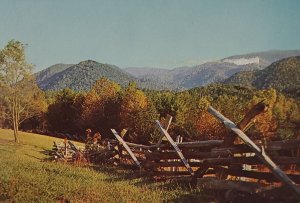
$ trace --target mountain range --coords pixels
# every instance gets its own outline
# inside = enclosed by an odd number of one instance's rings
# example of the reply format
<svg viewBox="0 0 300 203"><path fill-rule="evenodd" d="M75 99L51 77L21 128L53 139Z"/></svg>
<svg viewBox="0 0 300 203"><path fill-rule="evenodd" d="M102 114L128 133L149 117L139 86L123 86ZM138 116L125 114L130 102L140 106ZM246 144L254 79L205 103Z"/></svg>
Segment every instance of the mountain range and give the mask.
<svg viewBox="0 0 300 203"><path fill-rule="evenodd" d="M194 66L190 67L182 67L176 68L169 70L165 69L149 68L125 68L125 72L126 71L141 80L154 80L161 83L166 84L173 89L188 89L199 86L204 86L211 83L221 82L228 78L234 74L241 71L245 71L260 70L268 66L274 62L284 58L300 55L300 50L294 50L284 51L277 50L273 51L259 52L247 54L228 57L221 60L209 62Z"/></svg>
<svg viewBox="0 0 300 203"><path fill-rule="evenodd" d="M124 86L128 84L131 81L135 81L139 87L149 89L156 89L183 90L206 85L212 83L219 83L224 81L229 82L229 78L237 73L242 72L238 77L248 78L248 85L252 85L252 81L246 74L252 75L254 70L254 72L262 70L274 62L288 57L300 55L300 50L294 50L290 51L270 51L253 53L241 55L231 56L220 60L209 62L194 66L188 67L180 67L172 69L154 68L144 68L134 67L122 69L114 65L104 64L91 60L83 61L77 64L57 64L50 67L37 73L36 74L36 80L41 89L46 90L57 90L65 88L70 88L76 91L85 91L89 89L95 81L102 77L106 77ZM242 81L245 84L246 79Z"/></svg>

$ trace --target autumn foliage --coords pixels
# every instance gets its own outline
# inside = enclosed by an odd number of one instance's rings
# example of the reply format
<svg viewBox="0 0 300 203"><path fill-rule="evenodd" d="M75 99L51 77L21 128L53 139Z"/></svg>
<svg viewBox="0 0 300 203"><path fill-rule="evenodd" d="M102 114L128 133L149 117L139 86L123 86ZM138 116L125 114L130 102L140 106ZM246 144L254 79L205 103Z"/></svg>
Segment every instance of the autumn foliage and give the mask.
<svg viewBox="0 0 300 203"><path fill-rule="evenodd" d="M24 130L38 130L53 135L62 134L76 134L84 139L84 129L90 128L94 132L100 132L103 138L113 137L110 129L115 129L120 132L124 129L128 131L123 139L138 143L146 143L158 141L160 135L155 126L155 120L162 120L168 115L173 116L172 124L169 129L169 134L175 138L179 135L186 141L214 139L222 139L228 132L223 125L207 112L208 105L212 106L234 122L238 123L249 109L262 100L268 107L267 111L257 117L255 122L251 129L247 132L250 137L267 140L278 139L290 139L300 136L300 103L296 96L293 98L289 95L285 95L273 89L260 90L232 85L218 84L212 84L207 86L179 92L167 91L141 90L133 81L124 87L106 78L99 78L87 92L76 92L70 89L65 89L57 91L42 92L35 82L32 73L32 65L27 63L25 59L25 47L22 43L12 40L0 52L0 127L9 127L14 129L15 141L18 142L18 132L19 126Z"/></svg>
<svg viewBox="0 0 300 203"><path fill-rule="evenodd" d="M299 103L294 99L287 97L273 89L265 90L258 90L229 85L212 85L181 92L163 91L154 91L142 90L137 87L135 83L130 83L127 87L122 87L114 82L104 78L100 78L93 86L89 92L83 93L79 93L69 90L63 90L49 96L48 100L53 102L48 106L47 119L48 127L51 131L69 133L76 133L84 136L84 129L90 128L94 132L100 132L103 138L114 138L110 130L112 128L120 132L124 129L128 129L124 139L128 141L145 144L157 141L160 135L155 126L155 120L164 118L168 114L173 116L172 124L169 129L169 132L174 139L179 135L186 141L217 139L222 139L229 132L223 125L207 112L207 107L211 105L237 124L249 110L256 104L261 101L267 104L268 110L264 113L258 116L253 126L247 132L249 136L255 139L288 139L296 137L299 133L300 119Z"/></svg>

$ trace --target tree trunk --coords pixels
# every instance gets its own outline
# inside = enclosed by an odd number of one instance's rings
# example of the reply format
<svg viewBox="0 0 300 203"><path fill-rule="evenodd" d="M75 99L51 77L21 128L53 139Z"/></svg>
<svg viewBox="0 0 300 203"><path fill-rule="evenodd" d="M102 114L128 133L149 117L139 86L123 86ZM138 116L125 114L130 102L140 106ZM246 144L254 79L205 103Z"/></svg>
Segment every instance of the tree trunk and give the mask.
<svg viewBox="0 0 300 203"><path fill-rule="evenodd" d="M19 134L18 133L19 129L18 122L16 119L16 127L15 134L16 132L15 137L15 142L18 143L19 143Z"/></svg>
<svg viewBox="0 0 300 203"><path fill-rule="evenodd" d="M13 116L12 114L13 120L12 118L13 122L13 127L14 133L15 143L19 143L18 128L18 123L17 119L18 121L17 109L17 105L16 96L13 100L13 106L12 110L13 110L12 112Z"/></svg>
<svg viewBox="0 0 300 203"><path fill-rule="evenodd" d="M19 130L20 116L20 99L16 98L18 99L15 101L17 101L16 116L16 132L18 140L19 143L19 133L18 135Z"/></svg>

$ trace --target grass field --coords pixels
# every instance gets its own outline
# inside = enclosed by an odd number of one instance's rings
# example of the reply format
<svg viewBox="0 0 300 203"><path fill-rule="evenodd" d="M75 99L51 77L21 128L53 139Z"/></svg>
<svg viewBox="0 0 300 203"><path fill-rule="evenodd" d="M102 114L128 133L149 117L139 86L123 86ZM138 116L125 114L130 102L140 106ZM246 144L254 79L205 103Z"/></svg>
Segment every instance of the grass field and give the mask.
<svg viewBox="0 0 300 203"><path fill-rule="evenodd" d="M67 164L45 161L48 156L47 151L52 148L53 141L60 139L31 133L20 132L20 144L13 143L13 131L4 129L0 129L0 202L59 202L63 198L73 202L169 202L211 202L211 198L200 191L191 189L187 186L183 186L173 182L154 182L140 177L132 176L133 171L121 169L116 167L78 167Z"/></svg>

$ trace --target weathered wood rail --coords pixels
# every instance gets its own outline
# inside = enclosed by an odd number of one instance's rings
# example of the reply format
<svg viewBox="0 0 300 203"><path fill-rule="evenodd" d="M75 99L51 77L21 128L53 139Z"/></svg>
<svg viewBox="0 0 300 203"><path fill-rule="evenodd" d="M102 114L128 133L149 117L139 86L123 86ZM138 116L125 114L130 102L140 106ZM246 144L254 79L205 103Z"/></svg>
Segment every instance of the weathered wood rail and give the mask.
<svg viewBox="0 0 300 203"><path fill-rule="evenodd" d="M117 139L123 146L129 154L130 156L134 161L136 165L140 168L141 168L140 162L139 162L134 154L127 144L123 139L116 131L117 130L112 129L111 130Z"/></svg>
<svg viewBox="0 0 300 203"><path fill-rule="evenodd" d="M207 108L210 113L223 123L225 127L229 129L230 133L226 136L224 140L213 140L176 143L167 131L172 121L172 117L168 116L163 124L156 120L157 127L168 142L163 144L160 138L158 143L149 146L127 142L120 137L115 130L111 130L124 148L120 148L123 159L126 158L131 159L136 166L144 169L154 176L168 176L173 177L184 176L188 176L192 177L192 183L206 176L213 176L223 180L235 178L251 181L258 180L264 180L264 183L280 182L290 188L299 199L300 197L300 190L296 183L300 184L300 147L300 139L292 140L265 142L258 140L254 141L249 138L245 133L255 121L255 117L264 112L267 108L263 102L260 102L251 109L237 125L223 115L212 107ZM238 136L244 143L235 144L234 141Z"/></svg>
<svg viewBox="0 0 300 203"><path fill-rule="evenodd" d="M264 147L260 148L240 129L230 120L217 111L212 107L210 106L208 109L209 112L220 120L225 126L231 130L244 141L244 143L250 147L256 155L272 172L281 182L285 184L289 187L300 197L300 188L296 186L295 182L290 179L272 160L266 153L264 149Z"/></svg>
<svg viewBox="0 0 300 203"><path fill-rule="evenodd" d="M73 160L75 154L80 151L79 150L78 147L71 142L66 139L63 142L59 143L53 142L53 146L51 154L53 159L56 160L67 162L69 162Z"/></svg>

